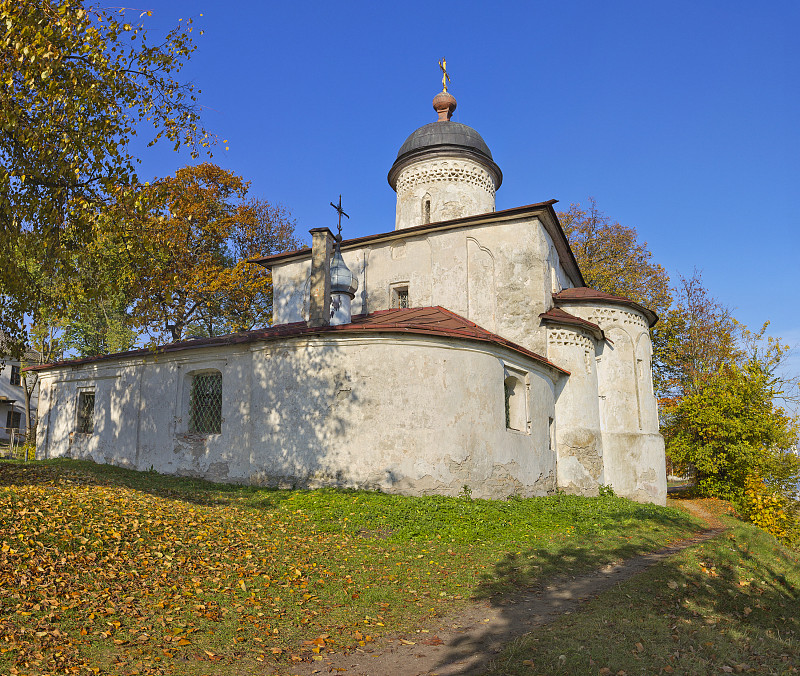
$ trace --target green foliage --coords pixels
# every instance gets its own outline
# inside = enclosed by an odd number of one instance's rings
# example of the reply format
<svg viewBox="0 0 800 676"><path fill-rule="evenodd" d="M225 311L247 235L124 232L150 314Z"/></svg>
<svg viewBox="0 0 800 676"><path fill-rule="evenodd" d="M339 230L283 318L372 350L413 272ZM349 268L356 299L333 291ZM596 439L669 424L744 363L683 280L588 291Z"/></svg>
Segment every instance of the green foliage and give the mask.
<svg viewBox="0 0 800 676"><path fill-rule="evenodd" d="M598 492L600 497L616 497L616 494L611 484L598 484Z"/></svg>
<svg viewBox="0 0 800 676"><path fill-rule="evenodd" d="M696 391L684 397L674 410L665 431L670 456L677 462L691 464L695 470L698 489L702 495L731 499L740 504L743 498L747 479L753 475L762 477L772 489L782 494L792 493L800 476L800 462L792 449L797 440L797 426L795 421L773 403L774 392L772 377L762 361L754 359L740 366L735 364L721 370Z"/></svg>
<svg viewBox="0 0 800 676"><path fill-rule="evenodd" d="M5 254L0 272L0 327L13 342L19 355L24 349L23 315L32 315L35 322L50 307L64 305L66 296L47 292L50 285L71 278L74 255L93 239L93 223L118 188L135 184L134 158L128 150L133 137L152 125L151 144L165 137L177 148L187 146L195 157L210 141L200 126L193 87L175 78L194 49L191 21L182 22L178 27L152 41L139 20L152 12L136 12L136 21L123 11L113 12L74 0L0 0L0 80L4 86L0 104L0 247Z"/></svg>

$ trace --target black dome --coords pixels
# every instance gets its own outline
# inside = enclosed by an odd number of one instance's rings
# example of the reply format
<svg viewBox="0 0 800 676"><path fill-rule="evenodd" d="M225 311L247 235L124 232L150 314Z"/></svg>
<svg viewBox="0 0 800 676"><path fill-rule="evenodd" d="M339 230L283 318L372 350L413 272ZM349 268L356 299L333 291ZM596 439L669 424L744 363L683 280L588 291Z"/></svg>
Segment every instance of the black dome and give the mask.
<svg viewBox="0 0 800 676"><path fill-rule="evenodd" d="M473 149L491 160L493 156L487 145L479 133L469 126L454 121L437 121L423 126L412 133L403 144L398 152L397 160L409 153L420 149L446 145L451 146L460 146Z"/></svg>
<svg viewBox="0 0 800 676"><path fill-rule="evenodd" d="M402 145L387 177L392 189L396 188L396 180L402 168L422 157L431 156L459 157L470 156L489 170L494 176L495 188L499 188L502 182L502 172L494 161L490 150L481 135L471 127L457 122L441 120L424 125L412 133Z"/></svg>

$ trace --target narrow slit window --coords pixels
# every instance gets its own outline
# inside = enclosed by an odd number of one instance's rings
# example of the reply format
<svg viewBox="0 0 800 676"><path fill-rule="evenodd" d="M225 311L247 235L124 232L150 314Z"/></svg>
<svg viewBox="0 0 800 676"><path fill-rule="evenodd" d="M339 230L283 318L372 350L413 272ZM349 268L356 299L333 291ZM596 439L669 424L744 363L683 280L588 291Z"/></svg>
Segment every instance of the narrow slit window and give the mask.
<svg viewBox="0 0 800 676"><path fill-rule="evenodd" d="M84 434L92 434L94 426L95 400L95 392L81 392L78 396L78 407L76 432Z"/></svg>
<svg viewBox="0 0 800 676"><path fill-rule="evenodd" d="M513 375L505 377L504 384L505 416L506 428L517 431L525 431L526 425L525 387L522 381Z"/></svg>
<svg viewBox="0 0 800 676"><path fill-rule="evenodd" d="M220 434L222 421L222 374L218 372L211 372L192 375L189 405L189 420L188 429L189 433L206 434Z"/></svg>
<svg viewBox="0 0 800 676"><path fill-rule="evenodd" d="M427 224L431 222L431 198L427 195L423 200L423 224Z"/></svg>

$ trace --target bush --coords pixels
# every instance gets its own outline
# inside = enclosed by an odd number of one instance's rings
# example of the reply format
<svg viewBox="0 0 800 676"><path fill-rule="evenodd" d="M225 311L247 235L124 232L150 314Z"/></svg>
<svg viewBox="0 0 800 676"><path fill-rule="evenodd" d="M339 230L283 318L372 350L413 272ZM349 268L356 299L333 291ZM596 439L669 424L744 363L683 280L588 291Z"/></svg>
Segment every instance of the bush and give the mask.
<svg viewBox="0 0 800 676"><path fill-rule="evenodd" d="M795 521L793 513L790 509L789 500L784 496L770 489L764 480L757 476L749 476L746 481L744 495L740 505L742 511L750 520L754 524L779 539L787 541L797 541L798 525Z"/></svg>

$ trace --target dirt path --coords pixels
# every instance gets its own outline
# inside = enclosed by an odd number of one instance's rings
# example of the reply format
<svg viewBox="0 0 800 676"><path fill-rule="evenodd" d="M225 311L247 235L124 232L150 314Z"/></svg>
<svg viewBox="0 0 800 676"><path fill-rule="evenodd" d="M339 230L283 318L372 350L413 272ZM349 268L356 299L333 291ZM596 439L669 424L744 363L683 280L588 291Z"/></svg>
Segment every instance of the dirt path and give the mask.
<svg viewBox="0 0 800 676"><path fill-rule="evenodd" d="M708 528L687 539L676 542L658 551L629 559L580 576L555 579L540 591L522 593L494 605L489 601L475 603L452 615L436 619L426 633L386 638L380 652L357 651L348 655L332 654L317 662L295 666L292 673L302 676L317 674L343 673L349 676L464 676L482 673L491 659L511 640L528 633L536 626L548 623L562 615L577 611L581 603L626 580L682 550L712 538L724 531L722 524L699 504L685 500L680 503L696 516L707 521Z"/></svg>

